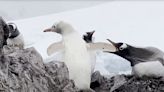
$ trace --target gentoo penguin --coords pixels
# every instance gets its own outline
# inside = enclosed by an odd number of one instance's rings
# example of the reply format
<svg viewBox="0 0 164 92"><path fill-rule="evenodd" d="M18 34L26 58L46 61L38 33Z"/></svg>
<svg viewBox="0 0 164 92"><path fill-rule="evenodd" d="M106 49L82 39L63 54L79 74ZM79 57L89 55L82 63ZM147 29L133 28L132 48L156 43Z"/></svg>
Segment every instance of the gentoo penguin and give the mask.
<svg viewBox="0 0 164 92"><path fill-rule="evenodd" d="M88 50L90 55L91 61L91 73L95 72L94 71L94 70L96 63L96 51L92 50L90 50L92 51ZM93 43L94 42L93 35L95 31L90 31L92 32L85 32L87 33L83 35L83 39L84 39L86 43Z"/></svg>
<svg viewBox="0 0 164 92"><path fill-rule="evenodd" d="M132 69L132 73L137 76L139 77L146 76L160 77L162 76L163 78L164 74L164 53L160 50L154 47L148 47L142 48L129 45L125 43L119 42L120 43L116 43L108 39L106 39L110 42L117 48L116 52L110 52L113 53L122 57L126 59L131 63Z"/></svg>
<svg viewBox="0 0 164 92"><path fill-rule="evenodd" d="M10 46L19 47L17 48L23 49L24 47L24 40L22 35L19 31L17 27L14 23L8 23L9 31L9 36L7 40L7 45Z"/></svg>
<svg viewBox="0 0 164 92"><path fill-rule="evenodd" d="M64 54L65 59L64 61L68 68L69 74L69 78L73 80L74 80L76 87L78 87L80 89L90 89L91 73L91 65L90 61L89 54L87 51L87 49L86 45L84 41L76 31L71 25L62 21L58 23L57 24L52 26L51 28L44 30L44 32L55 32L62 35L62 43L64 47L65 56Z"/></svg>
<svg viewBox="0 0 164 92"><path fill-rule="evenodd" d="M62 22L57 23L57 24L52 26L52 27L45 30L43 31L46 32L55 32L62 35L62 41L60 42L54 43L49 46L47 50L48 55L50 55L56 52L64 49L65 55L64 54L65 59L64 61L67 66L69 71L69 75L70 79L74 80L76 86L80 89L90 89L91 73L91 63L89 54L88 49L92 50L99 49L97 50L112 51L116 51L116 48L113 46L106 43L100 43L86 44L86 43L75 30L70 24L66 23L61 21Z"/></svg>

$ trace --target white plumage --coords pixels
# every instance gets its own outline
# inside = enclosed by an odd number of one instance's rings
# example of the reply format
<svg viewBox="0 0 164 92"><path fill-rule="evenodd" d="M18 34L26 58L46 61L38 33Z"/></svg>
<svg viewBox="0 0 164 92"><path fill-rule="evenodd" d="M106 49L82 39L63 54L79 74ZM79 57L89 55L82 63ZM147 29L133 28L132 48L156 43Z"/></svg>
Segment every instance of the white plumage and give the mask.
<svg viewBox="0 0 164 92"><path fill-rule="evenodd" d="M164 76L164 67L161 62L157 61L152 61L148 62L143 62L136 64L133 68L133 69L132 73L139 77L146 76L154 76L155 77Z"/></svg>
<svg viewBox="0 0 164 92"><path fill-rule="evenodd" d="M88 89L90 88L91 72L91 64L88 52L86 46L85 42L82 39L77 32L72 32L71 34L63 35L63 43L65 47L65 62L68 68L70 73L69 74L70 78L73 79L74 79L76 86L81 89Z"/></svg>
<svg viewBox="0 0 164 92"><path fill-rule="evenodd" d="M7 40L7 44L8 46L17 47L21 49L25 48L24 47L24 40L22 34L19 34L17 37L13 38L8 38Z"/></svg>
<svg viewBox="0 0 164 92"><path fill-rule="evenodd" d="M89 54L87 50L87 46L83 39L81 37L74 29L71 25L64 22L59 22L58 24L53 26L52 28L45 30L45 32L52 31L52 32L56 32L62 35L62 43L60 44L55 45L53 44L49 46L48 51L49 55L50 54L57 50L55 49L63 48L64 50L64 61L67 66L69 71L69 75L70 79L74 80L76 87L78 87L80 89L90 89L91 73L91 64Z"/></svg>
<svg viewBox="0 0 164 92"><path fill-rule="evenodd" d="M24 47L24 41L23 36L19 31L15 23L8 23L9 32L9 36L7 40L7 45L13 47L18 47L19 49L23 49Z"/></svg>

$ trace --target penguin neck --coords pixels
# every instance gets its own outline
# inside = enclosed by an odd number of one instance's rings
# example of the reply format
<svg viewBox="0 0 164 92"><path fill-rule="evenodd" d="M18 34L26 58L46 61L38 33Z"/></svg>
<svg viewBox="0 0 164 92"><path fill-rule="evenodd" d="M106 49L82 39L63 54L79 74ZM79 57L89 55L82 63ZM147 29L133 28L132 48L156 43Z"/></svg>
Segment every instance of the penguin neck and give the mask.
<svg viewBox="0 0 164 92"><path fill-rule="evenodd" d="M11 39L12 39L18 36L20 33L18 30L15 30L15 32L9 34L12 34L8 37Z"/></svg>
<svg viewBox="0 0 164 92"><path fill-rule="evenodd" d="M130 55L138 58L144 59L145 57L145 59L151 57L154 53L153 52L148 50L149 49L143 48L139 48L130 46L129 49L130 50L129 53Z"/></svg>
<svg viewBox="0 0 164 92"><path fill-rule="evenodd" d="M62 28L61 33L62 36L64 37L69 35L70 34L74 33L75 32L73 27L69 26L70 27L66 27Z"/></svg>
<svg viewBox="0 0 164 92"><path fill-rule="evenodd" d="M125 57L129 62L130 60L131 66L133 66L141 62L145 62L149 61L151 57L154 53L144 48L139 48L130 46L128 49L129 49L128 52L129 50L128 55L125 55Z"/></svg>

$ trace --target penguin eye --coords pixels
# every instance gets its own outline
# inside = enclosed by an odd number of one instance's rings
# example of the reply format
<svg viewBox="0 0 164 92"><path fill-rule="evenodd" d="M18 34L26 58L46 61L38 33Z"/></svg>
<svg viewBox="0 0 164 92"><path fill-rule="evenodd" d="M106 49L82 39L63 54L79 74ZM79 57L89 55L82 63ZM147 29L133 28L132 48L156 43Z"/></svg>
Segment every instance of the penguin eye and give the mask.
<svg viewBox="0 0 164 92"><path fill-rule="evenodd" d="M9 27L10 27L12 31L16 31L16 27L17 28L15 24L11 23L10 25L9 23Z"/></svg>
<svg viewBox="0 0 164 92"><path fill-rule="evenodd" d="M119 50L123 50L125 48L121 47L120 46Z"/></svg>
<svg viewBox="0 0 164 92"><path fill-rule="evenodd" d="M57 24L58 23L54 23L52 26L52 28L56 28Z"/></svg>
<svg viewBox="0 0 164 92"><path fill-rule="evenodd" d="M119 48L119 50L125 50L123 49L127 48L127 44L123 43Z"/></svg>

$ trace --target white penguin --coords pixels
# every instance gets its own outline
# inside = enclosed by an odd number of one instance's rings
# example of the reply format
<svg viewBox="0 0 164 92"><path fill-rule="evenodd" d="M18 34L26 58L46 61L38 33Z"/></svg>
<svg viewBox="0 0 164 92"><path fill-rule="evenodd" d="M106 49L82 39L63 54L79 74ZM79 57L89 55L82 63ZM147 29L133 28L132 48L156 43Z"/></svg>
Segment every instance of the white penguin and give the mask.
<svg viewBox="0 0 164 92"><path fill-rule="evenodd" d="M62 43L64 47L65 56L64 54L65 59L64 61L68 68L69 72L69 78L73 80L74 80L76 87L78 87L80 89L90 89L91 73L91 65L89 56L86 45L84 41L71 25L62 21L57 24L52 26L50 29L47 29L43 32L48 32L50 31L58 33L62 35Z"/></svg>
<svg viewBox="0 0 164 92"><path fill-rule="evenodd" d="M22 35L19 31L17 27L14 23L8 23L9 31L9 36L7 40L7 45L10 46L14 47L12 46L17 47L20 49L23 49L24 47L24 40Z"/></svg>
<svg viewBox="0 0 164 92"><path fill-rule="evenodd" d="M75 30L70 24L66 23L61 21L62 22L57 23L57 24L52 26L52 27L45 30L43 31L46 32L54 32L58 33L62 35L62 41L60 42L54 43L49 46L47 50L48 55L51 55L56 52L60 51L64 51L65 56L64 54L65 60L64 61L67 66L69 71L69 75L70 79L73 79L75 83L76 87L77 87L80 89L88 89L90 90L91 72L91 63L89 54L88 49L91 50L99 50L112 52L116 51L116 48L112 45L110 45L106 43L100 43L102 42L96 43L90 43L86 44L86 43Z"/></svg>
<svg viewBox="0 0 164 92"><path fill-rule="evenodd" d="M119 42L121 43L116 43L108 39L108 41L109 41L117 48L116 52L111 52L122 57L126 59L131 63L132 69L132 73L138 77L146 76L159 77L164 77L164 55L163 51L160 50L154 47L147 47L143 48L137 47L132 46L125 43Z"/></svg>

